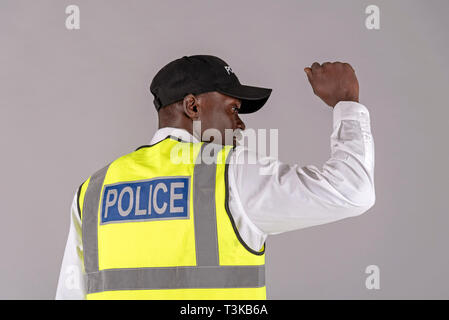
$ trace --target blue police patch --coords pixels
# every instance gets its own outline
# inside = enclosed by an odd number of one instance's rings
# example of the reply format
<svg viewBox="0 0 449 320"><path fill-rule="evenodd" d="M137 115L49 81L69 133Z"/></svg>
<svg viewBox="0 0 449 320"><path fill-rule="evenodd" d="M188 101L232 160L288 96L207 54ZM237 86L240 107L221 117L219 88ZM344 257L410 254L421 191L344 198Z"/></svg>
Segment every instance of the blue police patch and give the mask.
<svg viewBox="0 0 449 320"><path fill-rule="evenodd" d="M184 177L170 177L158 178L141 181L119 183L105 186L102 199L101 220L101 224L113 222L126 222L148 220L175 219L189 218L189 198L190 176Z"/></svg>

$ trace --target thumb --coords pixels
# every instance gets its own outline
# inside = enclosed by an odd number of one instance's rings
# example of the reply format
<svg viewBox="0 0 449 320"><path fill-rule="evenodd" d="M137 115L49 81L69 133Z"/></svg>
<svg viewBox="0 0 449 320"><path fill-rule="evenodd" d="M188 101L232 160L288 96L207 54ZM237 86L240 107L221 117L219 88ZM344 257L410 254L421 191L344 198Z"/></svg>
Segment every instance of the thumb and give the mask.
<svg viewBox="0 0 449 320"><path fill-rule="evenodd" d="M312 76L312 72L311 68L307 67L305 68L304 69L304 70L307 75L309 82L311 82Z"/></svg>

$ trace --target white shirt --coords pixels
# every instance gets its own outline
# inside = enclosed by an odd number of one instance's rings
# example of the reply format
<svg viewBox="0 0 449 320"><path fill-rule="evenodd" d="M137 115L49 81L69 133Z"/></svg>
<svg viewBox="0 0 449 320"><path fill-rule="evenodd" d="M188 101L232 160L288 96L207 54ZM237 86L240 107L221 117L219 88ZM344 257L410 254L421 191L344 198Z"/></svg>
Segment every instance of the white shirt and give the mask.
<svg viewBox="0 0 449 320"><path fill-rule="evenodd" d="M276 234L331 222L362 214L375 204L374 172L374 143L371 133L369 112L364 105L354 102L342 101L333 108L333 131L330 138L331 146L331 157L323 166L322 171L312 165L301 167L297 164L289 165L271 157L260 157L254 152L244 147L236 147L228 170L229 190L229 207L239 233L244 242L254 250L260 250L268 235ZM85 299L85 292L83 278L81 226L80 216L77 206L77 194L75 194L71 209L71 222L57 289L56 299ZM166 127L157 130L152 139L151 145L170 135L176 136L184 140L198 142L187 130ZM261 172L270 172L273 174L261 174ZM243 156L246 161L240 161ZM252 158L254 162L247 161Z"/></svg>

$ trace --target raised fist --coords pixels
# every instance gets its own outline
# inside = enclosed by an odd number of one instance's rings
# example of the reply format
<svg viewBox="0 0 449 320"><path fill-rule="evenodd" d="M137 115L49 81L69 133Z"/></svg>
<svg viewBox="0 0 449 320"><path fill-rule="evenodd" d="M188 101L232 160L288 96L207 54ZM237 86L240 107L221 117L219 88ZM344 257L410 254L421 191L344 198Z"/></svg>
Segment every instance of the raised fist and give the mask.
<svg viewBox="0 0 449 320"><path fill-rule="evenodd" d="M359 84L353 68L348 63L334 62L332 63L326 62L321 65L315 61L311 67L306 67L304 70L312 87L314 93L324 101L329 106L333 107L340 101L352 101L359 102Z"/></svg>

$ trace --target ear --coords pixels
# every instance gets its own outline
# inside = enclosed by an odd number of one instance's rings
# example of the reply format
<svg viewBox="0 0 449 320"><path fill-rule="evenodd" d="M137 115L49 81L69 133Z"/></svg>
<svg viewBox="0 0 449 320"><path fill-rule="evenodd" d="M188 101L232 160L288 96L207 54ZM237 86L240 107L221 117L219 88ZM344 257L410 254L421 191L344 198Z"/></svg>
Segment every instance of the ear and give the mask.
<svg viewBox="0 0 449 320"><path fill-rule="evenodd" d="M200 115L199 109L200 111L199 104L199 99L192 94L189 94L183 98L183 109L185 113L190 119L195 120L199 120L199 113Z"/></svg>

